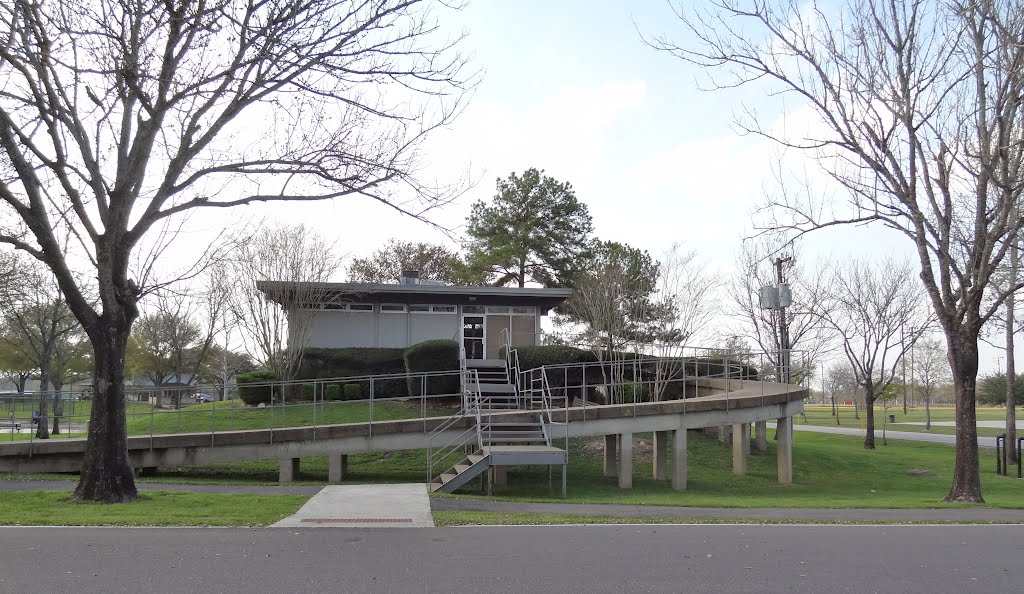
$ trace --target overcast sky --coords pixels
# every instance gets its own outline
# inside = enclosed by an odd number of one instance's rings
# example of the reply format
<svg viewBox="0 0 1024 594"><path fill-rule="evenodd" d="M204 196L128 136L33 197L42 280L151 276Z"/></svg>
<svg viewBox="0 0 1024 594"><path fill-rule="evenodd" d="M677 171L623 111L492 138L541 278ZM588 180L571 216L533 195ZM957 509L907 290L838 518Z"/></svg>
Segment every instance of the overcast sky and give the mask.
<svg viewBox="0 0 1024 594"><path fill-rule="evenodd" d="M426 176L452 182L468 169L479 182L454 204L432 215L435 222L458 233L473 201L494 196L495 179L533 166L560 180L571 181L579 198L589 206L598 238L624 242L658 255L675 242L682 242L723 273L731 273L742 238L752 233L751 214L773 184L771 170L775 149L764 141L738 135L730 123L743 102L769 111L777 108L756 89L711 93L697 89L705 74L642 43L641 35L665 34L684 44L688 39L664 0L580 0L500 2L477 0L461 11L439 13L444 28L469 34L461 48L483 72L482 81L466 111L450 129L438 132L426 146ZM250 207L230 215L233 221L264 217L282 223L304 223L338 244L340 253L365 256L391 237L456 244L442 233L366 199L350 198L330 203ZM853 228L824 231L805 240L801 249L810 266L818 259L875 258L885 255L914 258L909 241L879 228ZM218 223L206 219L189 224L195 232L206 233ZM982 371L994 370L996 352L983 353Z"/></svg>

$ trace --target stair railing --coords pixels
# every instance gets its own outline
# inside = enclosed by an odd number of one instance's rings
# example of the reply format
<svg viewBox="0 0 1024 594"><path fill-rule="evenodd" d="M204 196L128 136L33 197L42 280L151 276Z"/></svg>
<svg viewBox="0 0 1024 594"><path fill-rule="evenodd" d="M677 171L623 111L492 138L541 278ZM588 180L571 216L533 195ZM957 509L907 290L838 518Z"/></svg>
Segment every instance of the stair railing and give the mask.
<svg viewBox="0 0 1024 594"><path fill-rule="evenodd" d="M513 349L511 342L511 330L504 327L501 331L501 339L504 343L506 364L510 380L516 388L516 394L522 398L520 378L520 372L521 368L517 349Z"/></svg>
<svg viewBox="0 0 1024 594"><path fill-rule="evenodd" d="M474 369L467 370L463 359L462 367L463 371L463 405L459 412L447 419L436 427L429 435L428 442L427 481L432 482L441 475L436 469L441 466L441 472L450 466L446 461L460 448L476 439L478 446L482 448L483 441L480 422L481 395L478 371ZM435 448L434 441L466 417L474 417L474 424L440 446Z"/></svg>

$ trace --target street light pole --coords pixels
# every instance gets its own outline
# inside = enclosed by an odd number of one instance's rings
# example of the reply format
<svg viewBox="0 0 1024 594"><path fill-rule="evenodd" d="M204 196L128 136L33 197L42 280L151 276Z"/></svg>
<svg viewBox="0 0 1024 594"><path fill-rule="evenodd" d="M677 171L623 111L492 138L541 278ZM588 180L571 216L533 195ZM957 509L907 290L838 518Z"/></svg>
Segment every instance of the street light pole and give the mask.
<svg viewBox="0 0 1024 594"><path fill-rule="evenodd" d="M774 260L776 272L776 283L780 290L779 315L780 347L779 359L781 370L781 377L782 383L789 384L791 379L790 355L789 332L788 323L786 312L787 305L781 294L781 289L784 285L783 265L793 259L790 257L779 257Z"/></svg>

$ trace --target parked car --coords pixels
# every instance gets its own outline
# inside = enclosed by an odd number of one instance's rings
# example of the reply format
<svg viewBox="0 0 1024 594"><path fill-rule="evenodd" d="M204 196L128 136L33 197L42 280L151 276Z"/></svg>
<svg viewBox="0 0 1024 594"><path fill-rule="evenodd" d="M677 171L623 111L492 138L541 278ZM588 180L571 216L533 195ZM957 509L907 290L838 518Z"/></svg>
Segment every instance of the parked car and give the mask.
<svg viewBox="0 0 1024 594"><path fill-rule="evenodd" d="M196 397L196 403L209 403L215 400L213 396L206 394L198 394Z"/></svg>

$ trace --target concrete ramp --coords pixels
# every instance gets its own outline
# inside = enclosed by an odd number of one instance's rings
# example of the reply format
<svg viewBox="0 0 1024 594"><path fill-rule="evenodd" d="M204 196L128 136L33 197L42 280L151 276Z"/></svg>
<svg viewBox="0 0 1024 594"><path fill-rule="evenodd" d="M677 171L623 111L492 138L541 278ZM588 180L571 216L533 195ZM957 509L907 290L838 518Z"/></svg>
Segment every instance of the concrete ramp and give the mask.
<svg viewBox="0 0 1024 594"><path fill-rule="evenodd" d="M434 527L425 483L412 484L394 484L326 486L293 515L274 524L270 527L304 528L357 527Z"/></svg>

